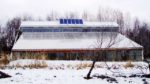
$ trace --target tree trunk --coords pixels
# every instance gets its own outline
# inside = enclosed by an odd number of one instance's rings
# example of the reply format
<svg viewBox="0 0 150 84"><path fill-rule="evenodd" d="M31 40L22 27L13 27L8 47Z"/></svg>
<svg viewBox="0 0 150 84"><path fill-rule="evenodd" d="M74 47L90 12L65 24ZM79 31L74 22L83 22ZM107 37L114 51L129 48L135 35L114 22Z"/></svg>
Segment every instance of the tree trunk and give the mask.
<svg viewBox="0 0 150 84"><path fill-rule="evenodd" d="M2 78L6 78L11 77L11 76L1 71L0 72L0 80Z"/></svg>
<svg viewBox="0 0 150 84"><path fill-rule="evenodd" d="M96 62L97 61L93 61L92 65L87 75L86 79L90 79L91 77L90 76L93 69Z"/></svg>
<svg viewBox="0 0 150 84"><path fill-rule="evenodd" d="M149 72L150 75L150 64L148 64Z"/></svg>

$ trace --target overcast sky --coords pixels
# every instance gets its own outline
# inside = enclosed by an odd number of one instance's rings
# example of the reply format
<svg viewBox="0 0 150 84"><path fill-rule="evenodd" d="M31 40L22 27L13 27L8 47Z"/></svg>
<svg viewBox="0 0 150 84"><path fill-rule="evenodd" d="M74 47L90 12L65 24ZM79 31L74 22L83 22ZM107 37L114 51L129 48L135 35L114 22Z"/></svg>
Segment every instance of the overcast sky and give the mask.
<svg viewBox="0 0 150 84"><path fill-rule="evenodd" d="M0 0L0 24L2 24L12 17L19 16L23 14L29 14L33 16L40 17L46 16L46 15L52 11L55 11L61 14L63 14L67 12L76 12L80 14L81 13L84 11L87 11L92 14L96 14L97 10L98 12L99 7L107 7L111 8L118 9L124 12L128 12L132 15L130 16L136 16L143 20L148 21L150 21L150 0Z"/></svg>

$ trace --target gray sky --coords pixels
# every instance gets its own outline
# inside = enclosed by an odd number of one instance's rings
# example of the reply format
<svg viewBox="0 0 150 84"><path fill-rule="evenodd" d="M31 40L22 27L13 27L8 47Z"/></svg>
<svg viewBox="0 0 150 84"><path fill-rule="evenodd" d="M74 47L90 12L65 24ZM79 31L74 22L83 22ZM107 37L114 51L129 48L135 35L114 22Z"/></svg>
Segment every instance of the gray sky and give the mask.
<svg viewBox="0 0 150 84"><path fill-rule="evenodd" d="M84 11L87 11L92 14L96 14L100 6L101 7L107 8L107 7L121 10L121 11L130 13L132 17L133 16L136 16L143 20L148 21L150 22L150 0L0 0L0 24L2 24L6 22L9 19L13 17L22 15L23 14L28 14L37 17L41 17L45 16L52 11L55 11L61 14L63 14L67 12L76 12L80 14L81 13Z"/></svg>

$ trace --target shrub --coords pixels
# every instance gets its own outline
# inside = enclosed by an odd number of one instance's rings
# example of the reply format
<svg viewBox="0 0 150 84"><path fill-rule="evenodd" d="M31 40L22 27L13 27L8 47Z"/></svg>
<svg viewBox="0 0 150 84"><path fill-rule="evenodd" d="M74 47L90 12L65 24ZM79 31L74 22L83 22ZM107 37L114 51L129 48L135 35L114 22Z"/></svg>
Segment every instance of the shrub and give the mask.
<svg viewBox="0 0 150 84"><path fill-rule="evenodd" d="M72 66L73 65L69 64L68 63L67 68L72 68Z"/></svg>
<svg viewBox="0 0 150 84"><path fill-rule="evenodd" d="M22 66L21 67L20 63L18 63L14 66L17 68L21 68Z"/></svg>
<svg viewBox="0 0 150 84"><path fill-rule="evenodd" d="M130 68L135 66L130 62L132 61L128 61L124 66L125 68L129 68L130 66Z"/></svg>
<svg viewBox="0 0 150 84"><path fill-rule="evenodd" d="M42 67L48 67L48 64L44 61L42 61L41 66Z"/></svg>

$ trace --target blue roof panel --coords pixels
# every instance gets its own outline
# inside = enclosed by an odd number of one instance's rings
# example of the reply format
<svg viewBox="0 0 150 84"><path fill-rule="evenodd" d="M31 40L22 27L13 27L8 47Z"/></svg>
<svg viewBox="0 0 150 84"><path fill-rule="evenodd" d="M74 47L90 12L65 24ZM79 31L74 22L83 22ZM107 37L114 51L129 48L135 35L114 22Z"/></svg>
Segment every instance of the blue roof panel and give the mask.
<svg viewBox="0 0 150 84"><path fill-rule="evenodd" d="M71 24L72 23L70 18L69 20L68 18L68 24Z"/></svg>
<svg viewBox="0 0 150 84"><path fill-rule="evenodd" d="M60 24L63 24L63 19L60 19Z"/></svg>
<svg viewBox="0 0 150 84"><path fill-rule="evenodd" d="M60 20L60 24L83 24L83 20L81 19L60 19L59 22Z"/></svg>
<svg viewBox="0 0 150 84"><path fill-rule="evenodd" d="M79 23L82 24L83 24L83 20L81 19L79 19Z"/></svg>
<svg viewBox="0 0 150 84"><path fill-rule="evenodd" d="M73 25L74 23L75 25L75 19L71 19Z"/></svg>
<svg viewBox="0 0 150 84"><path fill-rule="evenodd" d="M79 24L79 19L75 19L75 23L78 24Z"/></svg>
<svg viewBox="0 0 150 84"><path fill-rule="evenodd" d="M64 19L64 24L67 24L67 19Z"/></svg>

